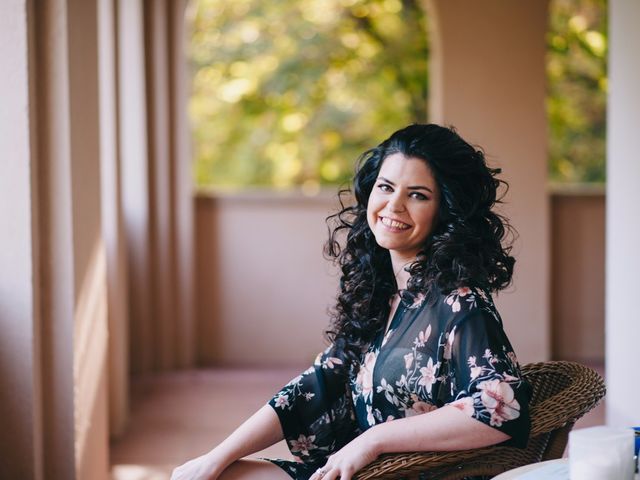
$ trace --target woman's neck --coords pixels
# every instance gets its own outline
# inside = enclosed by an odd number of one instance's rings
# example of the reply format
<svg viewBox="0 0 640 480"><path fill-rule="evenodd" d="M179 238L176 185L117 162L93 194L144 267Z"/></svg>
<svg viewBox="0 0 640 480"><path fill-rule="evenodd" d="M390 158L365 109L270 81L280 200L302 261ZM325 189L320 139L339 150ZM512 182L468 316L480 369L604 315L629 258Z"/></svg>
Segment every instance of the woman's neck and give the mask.
<svg viewBox="0 0 640 480"><path fill-rule="evenodd" d="M407 288L407 283L410 277L410 273L406 269L406 267L415 261L416 257L401 257L392 253L391 256L392 266L398 290L403 290Z"/></svg>

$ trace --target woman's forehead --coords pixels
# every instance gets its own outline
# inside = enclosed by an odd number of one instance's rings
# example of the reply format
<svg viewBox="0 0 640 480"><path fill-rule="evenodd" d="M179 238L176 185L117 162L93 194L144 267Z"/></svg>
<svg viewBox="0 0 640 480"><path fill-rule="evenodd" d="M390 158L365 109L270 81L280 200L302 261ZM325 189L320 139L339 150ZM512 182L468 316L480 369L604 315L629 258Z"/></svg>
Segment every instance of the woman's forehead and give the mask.
<svg viewBox="0 0 640 480"><path fill-rule="evenodd" d="M435 179L430 167L424 159L413 157L408 157L401 153L394 153L385 158L378 173L378 177L382 177L393 182L398 182L402 183L409 182L417 182L428 186L436 184Z"/></svg>

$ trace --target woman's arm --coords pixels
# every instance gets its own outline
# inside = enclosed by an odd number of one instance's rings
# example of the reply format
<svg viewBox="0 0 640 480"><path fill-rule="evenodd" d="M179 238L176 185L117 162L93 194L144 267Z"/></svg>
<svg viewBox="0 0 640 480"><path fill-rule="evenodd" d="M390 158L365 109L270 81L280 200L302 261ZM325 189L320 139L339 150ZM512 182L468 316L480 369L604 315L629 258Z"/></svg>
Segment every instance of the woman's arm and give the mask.
<svg viewBox="0 0 640 480"><path fill-rule="evenodd" d="M457 408L450 406L445 406L431 412L383 423L372 427L330 457L321 474L317 472L309 480L333 480L339 477L342 480L350 480L353 474L374 460L383 453L426 451L448 451L478 448L503 442L509 439L508 435L466 415Z"/></svg>
<svg viewBox="0 0 640 480"><path fill-rule="evenodd" d="M180 466L173 471L171 480L180 480L184 479L193 480L214 480L230 465L235 461L268 447L283 439L283 434L278 417L271 406L265 405L254 414L221 443L209 452Z"/></svg>
<svg viewBox="0 0 640 480"><path fill-rule="evenodd" d="M511 438L506 434L466 415L457 408L450 406L445 406L436 410L420 415L400 419L376 425L365 432L363 436L368 436L367 441L377 456L384 453L424 451L448 451L478 448L503 442Z"/></svg>

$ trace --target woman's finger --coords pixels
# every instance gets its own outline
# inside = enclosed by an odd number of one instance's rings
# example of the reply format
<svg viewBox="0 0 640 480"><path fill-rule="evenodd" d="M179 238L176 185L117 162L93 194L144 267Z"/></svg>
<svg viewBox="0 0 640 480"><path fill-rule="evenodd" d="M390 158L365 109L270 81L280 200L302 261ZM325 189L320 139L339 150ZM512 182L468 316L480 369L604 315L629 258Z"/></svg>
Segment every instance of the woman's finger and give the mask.
<svg viewBox="0 0 640 480"><path fill-rule="evenodd" d="M313 475L308 479L310 480L325 480L325 476L330 469L327 465L316 470Z"/></svg>
<svg viewBox="0 0 640 480"><path fill-rule="evenodd" d="M350 469L347 469L343 470L340 476L340 480L351 480L353 473L354 472Z"/></svg>
<svg viewBox="0 0 640 480"><path fill-rule="evenodd" d="M327 471L321 480L335 480L339 478L340 478L340 470L337 468L331 468L331 469Z"/></svg>

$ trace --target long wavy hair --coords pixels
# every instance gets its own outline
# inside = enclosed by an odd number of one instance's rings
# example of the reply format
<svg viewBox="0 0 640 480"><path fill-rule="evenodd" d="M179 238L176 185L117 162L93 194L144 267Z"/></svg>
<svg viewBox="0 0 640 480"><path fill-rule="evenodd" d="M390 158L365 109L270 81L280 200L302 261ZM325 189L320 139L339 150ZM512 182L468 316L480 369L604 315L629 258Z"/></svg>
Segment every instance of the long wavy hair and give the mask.
<svg viewBox="0 0 640 480"><path fill-rule="evenodd" d="M440 191L440 201L435 223L415 261L407 267L410 275L406 290L400 293L405 303L421 293L430 301L435 301L437 295L464 286L475 287L491 291L502 290L511 282L515 260L510 254L514 231L506 219L491 209L502 200L497 191L502 184L508 189L507 183L496 177L500 170L487 167L483 151L473 147L459 136L454 129L432 124L413 124L394 133L379 145L365 152L358 160L352 189L339 191L340 211L326 219L330 235L325 246L325 254L337 262L341 269L340 289L326 336L334 346L336 356L343 359L346 370L356 370L362 354L385 325L390 311L390 299L397 289L389 251L378 245L367 221L367 205L379 171L386 157L395 153L425 161L433 174Z"/></svg>

